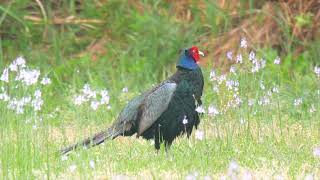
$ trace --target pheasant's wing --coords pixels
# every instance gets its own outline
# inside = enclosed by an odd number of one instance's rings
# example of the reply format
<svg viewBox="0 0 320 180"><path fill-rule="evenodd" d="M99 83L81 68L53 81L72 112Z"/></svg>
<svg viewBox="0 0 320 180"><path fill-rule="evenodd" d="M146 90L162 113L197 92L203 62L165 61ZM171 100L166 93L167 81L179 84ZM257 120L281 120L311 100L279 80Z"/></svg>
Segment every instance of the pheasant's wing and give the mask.
<svg viewBox="0 0 320 180"><path fill-rule="evenodd" d="M128 131L135 125L138 118L139 107L140 107L148 93L149 92L146 92L142 94L138 96L137 96L130 101L128 103L122 110L117 119L118 120L114 122L110 129L111 129L113 136L114 137L119 136L117 135L123 134Z"/></svg>
<svg viewBox="0 0 320 180"><path fill-rule="evenodd" d="M177 87L177 84L174 82L164 82L152 91L146 96L139 109L139 117L138 131L138 135L140 135L146 130L154 124L154 123L168 107L168 106Z"/></svg>

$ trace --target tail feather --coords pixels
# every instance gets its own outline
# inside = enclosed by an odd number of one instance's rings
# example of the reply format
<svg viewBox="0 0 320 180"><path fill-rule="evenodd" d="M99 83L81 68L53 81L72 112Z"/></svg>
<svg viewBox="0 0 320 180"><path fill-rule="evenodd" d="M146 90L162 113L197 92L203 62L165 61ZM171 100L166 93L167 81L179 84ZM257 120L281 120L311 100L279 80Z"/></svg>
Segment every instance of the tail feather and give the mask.
<svg viewBox="0 0 320 180"><path fill-rule="evenodd" d="M62 155L66 155L70 153L72 151L77 149L81 147L85 148L89 148L100 144L104 142L107 139L113 139L120 135L120 133L119 131L115 131L115 129L111 128L108 129L100 132L96 134L92 137L85 139L82 141L80 141L80 142L67 147L60 150L60 154Z"/></svg>

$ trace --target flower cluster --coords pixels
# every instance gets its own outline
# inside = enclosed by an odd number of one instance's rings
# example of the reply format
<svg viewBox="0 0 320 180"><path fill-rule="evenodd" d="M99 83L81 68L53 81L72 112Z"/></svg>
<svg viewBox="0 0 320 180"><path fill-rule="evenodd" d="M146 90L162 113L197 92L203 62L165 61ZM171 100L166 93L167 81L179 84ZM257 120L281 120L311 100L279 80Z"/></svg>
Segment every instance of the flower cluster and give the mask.
<svg viewBox="0 0 320 180"><path fill-rule="evenodd" d="M97 110L100 105L107 105L108 110L109 109L112 107L109 105L110 97L108 91L104 89L103 90L99 90L97 91L92 89L89 84L85 84L80 94L76 95L74 98L74 104L77 105L81 105L84 103L88 102L93 110ZM99 98L101 99L98 99Z"/></svg>
<svg viewBox="0 0 320 180"><path fill-rule="evenodd" d="M273 102L273 95L279 93L279 89L277 85L269 88L262 78L257 85L263 94L259 97L253 98L255 99L249 97L245 98L241 95L240 88L241 76L238 76L238 73L244 72L245 73L252 73L254 74L259 72L266 67L267 61L263 58L259 57L254 51L249 51L248 56L245 51L248 45L246 38L241 38L239 46L240 46L241 53L237 53L234 58L232 51L228 51L226 55L227 60L235 62L230 66L229 73L222 74L218 74L216 70L212 69L210 73L210 81L212 81L212 90L220 96L218 97L225 97L228 101L222 101L221 107L217 108L216 106L210 105L208 108L208 115L213 117L219 114L224 114L231 108L239 107L243 104L244 100L250 108L251 107L256 104L262 106L271 105ZM274 64L279 65L281 61L280 57L277 56L273 61ZM217 110L220 109L220 111Z"/></svg>
<svg viewBox="0 0 320 180"><path fill-rule="evenodd" d="M219 115L219 111L216 107L215 105L210 105L208 108L208 112L209 116L214 116Z"/></svg>
<svg viewBox="0 0 320 180"><path fill-rule="evenodd" d="M0 96L0 101L3 101L7 103L7 107L8 109L16 111L17 114L22 114L25 112L25 108L29 107L35 111L35 112L40 111L44 102L42 98L41 86L37 86L41 75L40 70L36 68L32 68L27 66L24 58L20 56L13 61L9 66L4 69L0 78L0 81L2 81L4 86L1 87ZM42 78L40 83L43 85L51 84L51 80L46 76ZM15 96L15 93L24 95L23 97L19 96ZM17 93L20 89L23 92ZM15 90L9 90L13 88Z"/></svg>
<svg viewBox="0 0 320 180"><path fill-rule="evenodd" d="M279 65L281 61L280 58L281 57L276 57L274 61L274 65L275 64Z"/></svg>

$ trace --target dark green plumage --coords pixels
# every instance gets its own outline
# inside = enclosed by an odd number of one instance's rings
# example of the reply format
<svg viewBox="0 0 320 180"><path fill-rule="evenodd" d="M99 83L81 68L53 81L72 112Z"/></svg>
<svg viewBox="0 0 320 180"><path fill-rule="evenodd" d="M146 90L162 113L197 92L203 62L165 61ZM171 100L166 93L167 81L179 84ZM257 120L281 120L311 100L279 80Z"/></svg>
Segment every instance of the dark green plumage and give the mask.
<svg viewBox="0 0 320 180"><path fill-rule="evenodd" d="M193 127L197 127L200 122L198 112L195 111L196 107L196 101L199 106L201 103L201 98L203 86L203 78L202 73L200 68L193 70L189 70L182 68L178 68L178 71L172 76L167 80L177 83L177 87L169 104L167 109L161 115L156 121L151 128L144 132L142 136L147 139L155 139L155 148L159 150L161 142L164 142L166 147L169 147L175 138L183 133L187 132L188 137L191 134ZM185 115L189 123L183 125L183 121Z"/></svg>
<svg viewBox="0 0 320 180"><path fill-rule="evenodd" d="M196 112L196 106L202 104L201 99L204 84L202 72L200 67L190 69L187 67L182 67L178 65L176 73L160 84L152 89L132 99L123 109L116 120L111 127L99 133L94 136L74 145L68 147L60 151L62 155L81 146L89 147L97 145L103 142L107 139L113 139L119 136L129 136L136 134L146 139L155 139L155 148L159 149L161 143L165 143L165 147L169 148L175 138L183 133L187 133L188 138L191 133L194 126L197 127L200 121L198 112ZM185 116L188 121L185 125L182 123Z"/></svg>

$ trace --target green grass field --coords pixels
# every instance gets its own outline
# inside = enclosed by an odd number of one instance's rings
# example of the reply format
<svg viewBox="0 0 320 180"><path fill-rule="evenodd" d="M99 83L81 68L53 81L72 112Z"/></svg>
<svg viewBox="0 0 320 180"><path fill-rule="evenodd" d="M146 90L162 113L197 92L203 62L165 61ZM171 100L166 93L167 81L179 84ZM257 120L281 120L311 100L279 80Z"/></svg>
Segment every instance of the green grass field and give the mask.
<svg viewBox="0 0 320 180"><path fill-rule="evenodd" d="M95 99L100 100L99 96L79 105L74 104L75 97L82 93L80 79L77 74L82 72L75 72L73 82L66 87L63 94L56 94L57 89L60 85L58 80L52 78L52 83L48 85L43 85L39 82L29 86L25 85L23 81L14 81L15 72L10 71L9 83L1 82L4 92L12 98L6 102L3 97L0 105L2 117L1 126L1 174L3 178L27 177L32 178L100 178L135 176L142 178L180 178L198 176L208 176L213 178L238 176L259 178L282 176L286 178L310 176L319 177L319 140L320 136L319 111L319 80L312 70L304 76L295 75L301 80L286 82L267 68L278 68L281 75L280 66L268 62L265 68L254 74L246 72L245 67L249 66L247 58L244 63L235 65L239 70L234 74L223 76L217 72L209 74L211 70L204 67L206 81L204 95L204 113L200 127L190 139L183 137L177 139L168 155L163 151L157 154L151 142L133 137L119 138L89 150L80 150L67 157L60 157L55 154L60 148L93 134L109 125L116 117L125 103L132 97L152 85L145 85L136 91L134 85L128 87L128 92L111 86L99 86L91 87L91 91L99 92L99 89L109 89L110 104L102 105L95 111L90 103ZM14 103L14 96L18 101L24 97L31 96L31 102L37 98L34 94L37 88L42 91L41 97L44 101L40 111L36 111L33 103L25 103L23 114L18 113L19 103ZM92 73L90 69L86 69L89 76ZM230 84L231 80L238 83ZM97 78L92 77L92 83Z"/></svg>
<svg viewBox="0 0 320 180"><path fill-rule="evenodd" d="M200 38L209 33L214 37L231 28L228 13L207 2L206 14L216 20L203 25L196 18L191 22L184 22L172 16L169 4L156 1L142 3L145 10L143 14L136 9L130 9L129 4L113 1L97 9L90 2L84 3L80 17L103 19L108 23L92 27L76 25L62 25L58 27L48 23L33 24L21 18L31 9L37 7L34 3L28 9L24 8L28 2L21 1L0 6L0 29L6 29L0 45L0 179L245 179L319 179L320 173L320 100L319 40L310 43L311 48L298 55L291 53L279 53L271 48L255 48L243 47L235 54L236 50L230 49L234 53L231 61L225 56L224 61L230 61L231 67L217 67L214 59L208 64L202 64L205 81L203 113L200 126L188 140L186 136L178 137L167 155L163 147L158 154L154 149L153 142L134 137L121 137L88 150L79 150L67 156L56 155L59 149L83 139L109 126L127 102L133 97L159 83L174 72L179 49L194 44L210 52L210 49L200 46L207 41ZM103 38L105 33L111 37L107 38L106 53L93 60L91 55L85 53L86 47L93 38ZM62 3L61 13L76 14L75 1L68 3ZM53 15L53 8L49 4L44 4L49 18ZM93 93L85 101L78 97L88 92ZM195 14L202 14L195 8L191 10ZM242 54L242 62L236 57ZM274 61L281 56L280 63Z"/></svg>

